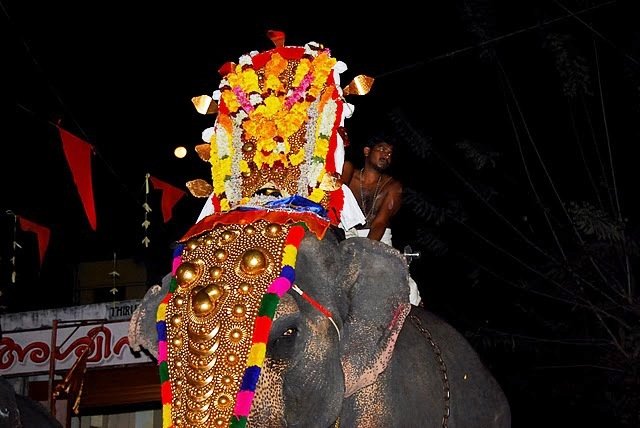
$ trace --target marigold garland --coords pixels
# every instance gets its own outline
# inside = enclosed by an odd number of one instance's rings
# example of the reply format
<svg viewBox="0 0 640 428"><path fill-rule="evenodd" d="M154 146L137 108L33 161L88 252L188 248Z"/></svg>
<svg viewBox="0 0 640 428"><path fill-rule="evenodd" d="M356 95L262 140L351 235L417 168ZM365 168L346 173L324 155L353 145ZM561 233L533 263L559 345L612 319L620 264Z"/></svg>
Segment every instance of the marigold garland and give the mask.
<svg viewBox="0 0 640 428"><path fill-rule="evenodd" d="M218 117L212 130L203 134L203 139L211 144L210 160L212 167L213 191L221 211L227 211L244 202L260 185L280 177L277 171L284 169L288 171L286 180L291 183L292 174L297 177L298 184L289 191L316 201L323 201L325 192L319 186L325 173L335 173L336 132L343 119L341 91L334 82L337 61L328 50L313 41L303 47L280 47L264 52L241 56L237 64L230 63L223 67L224 75L213 97L219 104ZM254 177L259 174L265 178L257 181ZM291 173L290 168L296 169L297 173Z"/></svg>

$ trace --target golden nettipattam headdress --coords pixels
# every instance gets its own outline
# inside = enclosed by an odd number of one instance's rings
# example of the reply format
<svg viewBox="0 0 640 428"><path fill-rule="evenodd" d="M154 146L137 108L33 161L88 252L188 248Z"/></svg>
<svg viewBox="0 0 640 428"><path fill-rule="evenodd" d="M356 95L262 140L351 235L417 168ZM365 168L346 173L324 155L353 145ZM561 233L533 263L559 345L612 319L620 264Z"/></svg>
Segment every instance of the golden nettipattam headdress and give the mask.
<svg viewBox="0 0 640 428"><path fill-rule="evenodd" d="M332 57L328 49L313 41L303 46L284 46L284 34L274 31L269 34L276 45L274 49L242 55L237 63L226 63L220 70L223 78L213 95L196 97L192 100L201 114L217 113L215 124L202 133L205 144L196 147L200 157L211 162L212 185L200 180L187 183L193 194L209 197L211 212L190 229L175 252L171 288L158 309L159 360L163 406L163 427L184 426L203 428L228 426L241 428L246 425L263 360L272 319L281 296L294 285L297 250L307 230L321 239L330 224L339 222L344 197L339 179L344 157L343 139L340 130L353 108L342 99L346 93L363 94L371 87L372 79L361 76L342 90L339 79L346 65Z"/></svg>

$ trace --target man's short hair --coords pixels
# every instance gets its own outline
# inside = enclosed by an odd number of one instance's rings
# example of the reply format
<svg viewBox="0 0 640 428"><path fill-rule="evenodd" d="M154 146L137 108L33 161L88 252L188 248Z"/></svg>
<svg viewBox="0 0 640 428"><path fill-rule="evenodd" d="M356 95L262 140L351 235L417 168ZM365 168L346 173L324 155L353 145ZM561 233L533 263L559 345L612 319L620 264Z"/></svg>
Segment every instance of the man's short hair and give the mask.
<svg viewBox="0 0 640 428"><path fill-rule="evenodd" d="M395 146L395 142L393 138L387 134L381 133L379 133L372 136L366 141L365 146L366 147L373 148L377 145L381 143L385 143L391 146Z"/></svg>

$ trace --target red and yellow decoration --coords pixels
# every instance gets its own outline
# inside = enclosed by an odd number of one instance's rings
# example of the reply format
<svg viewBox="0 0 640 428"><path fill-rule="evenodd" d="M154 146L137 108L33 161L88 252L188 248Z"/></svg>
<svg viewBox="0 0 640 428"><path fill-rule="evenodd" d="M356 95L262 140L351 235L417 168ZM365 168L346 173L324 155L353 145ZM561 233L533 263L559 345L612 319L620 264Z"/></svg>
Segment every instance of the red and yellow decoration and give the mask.
<svg viewBox="0 0 640 428"><path fill-rule="evenodd" d="M281 196L299 195L328 208L329 200L327 193L337 189L336 180L339 175L335 158L343 155L341 138L337 131L342 124L344 103L341 90L337 84L338 75L345 67L331 56L329 49L312 42L302 47L280 46L266 52L243 55L236 64L229 63L222 67L223 78L212 99L217 102L218 115L214 126L203 132L203 139L210 144L210 160L212 168L214 212L225 212L239 205L250 203L256 191L266 186L277 189ZM274 39L283 41L284 35L274 32Z"/></svg>

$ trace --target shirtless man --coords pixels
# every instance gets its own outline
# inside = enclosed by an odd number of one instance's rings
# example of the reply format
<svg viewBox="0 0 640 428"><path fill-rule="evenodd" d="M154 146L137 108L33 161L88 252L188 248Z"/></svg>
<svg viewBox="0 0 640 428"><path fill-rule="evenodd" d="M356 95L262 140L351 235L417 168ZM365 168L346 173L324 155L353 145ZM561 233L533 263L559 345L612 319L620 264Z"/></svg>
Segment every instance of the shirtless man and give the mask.
<svg viewBox="0 0 640 428"><path fill-rule="evenodd" d="M391 218L400 210L402 199L402 184L385 172L390 167L393 151L393 147L388 140L378 137L371 140L364 150L365 161L362 169L356 170L351 162L346 160L343 168L342 181L347 184L354 196L365 218L365 222L345 231L346 238L365 237L383 242L392 247L392 238L390 226ZM417 285L413 279L409 277L410 294L409 299L413 305L420 305L421 299Z"/></svg>
<svg viewBox="0 0 640 428"><path fill-rule="evenodd" d="M379 138L371 140L364 150L365 161L363 168L356 171L352 163L346 161L343 168L342 180L349 187L357 201L365 217L365 223L355 227L358 233L352 229L347 232L347 237L354 236L365 236L371 239L378 240L392 246L390 224L392 217L400 210L402 195L402 186L400 182L384 172L390 167L393 153L393 146L386 140Z"/></svg>

